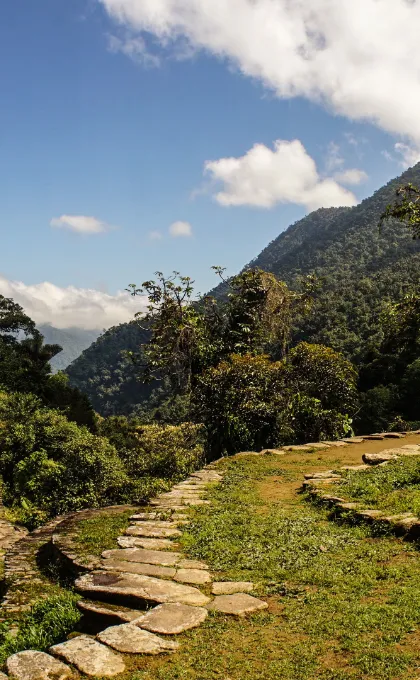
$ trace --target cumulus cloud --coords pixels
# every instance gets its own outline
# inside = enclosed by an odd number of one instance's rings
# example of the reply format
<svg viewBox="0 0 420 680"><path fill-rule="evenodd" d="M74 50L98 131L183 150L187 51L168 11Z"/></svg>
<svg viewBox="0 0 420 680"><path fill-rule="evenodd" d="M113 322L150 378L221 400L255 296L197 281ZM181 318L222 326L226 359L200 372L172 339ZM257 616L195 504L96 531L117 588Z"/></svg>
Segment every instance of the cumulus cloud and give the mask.
<svg viewBox="0 0 420 680"><path fill-rule="evenodd" d="M400 142L395 144L394 148L396 152L399 156L399 162L402 167L407 168L413 166L420 161L420 145L414 146Z"/></svg>
<svg viewBox="0 0 420 680"><path fill-rule="evenodd" d="M335 180L346 185L358 185L365 181L367 181L368 177L367 173L365 171L358 169L348 169L337 173L334 176Z"/></svg>
<svg viewBox="0 0 420 680"><path fill-rule="evenodd" d="M205 173L211 176L214 181L223 182L223 189L213 197L222 206L251 206L265 208L271 208L280 203L291 203L303 205L310 211L321 207L344 206L353 206L357 204L357 200L351 192L341 186L332 178L322 178L318 173L315 162L308 154L299 140L290 141L276 140L273 150L262 144L255 144L244 156L237 158L224 158L214 161L208 161L205 165Z"/></svg>
<svg viewBox="0 0 420 680"><path fill-rule="evenodd" d="M64 328L77 327L85 329L100 329L107 328L133 319L136 312L145 311L148 298L142 296L132 297L128 292L119 292L115 295L111 295L92 289L77 288L73 286L62 288L48 282L31 285L18 281L12 281L0 276L0 294L6 297L14 299L37 324L48 323L58 328Z"/></svg>
<svg viewBox="0 0 420 680"><path fill-rule="evenodd" d="M169 228L169 235L175 238L180 237L192 237L192 227L190 223L182 221L175 221Z"/></svg>
<svg viewBox="0 0 420 680"><path fill-rule="evenodd" d="M329 0L211 0L211 11L209 0L98 0L122 29L144 39L150 36L164 49L176 49L180 41L190 45L191 50L203 49L237 67L242 74L257 79L282 98L303 97L325 105L335 112L354 120L368 120L387 131L407 136L420 142L420 52L419 48L420 2L416 0L353 0L346 2Z"/></svg>
<svg viewBox="0 0 420 680"><path fill-rule="evenodd" d="M66 229L82 234L99 234L108 231L111 227L106 223L94 217L79 215L62 215L61 217L53 218L50 223L51 227Z"/></svg>

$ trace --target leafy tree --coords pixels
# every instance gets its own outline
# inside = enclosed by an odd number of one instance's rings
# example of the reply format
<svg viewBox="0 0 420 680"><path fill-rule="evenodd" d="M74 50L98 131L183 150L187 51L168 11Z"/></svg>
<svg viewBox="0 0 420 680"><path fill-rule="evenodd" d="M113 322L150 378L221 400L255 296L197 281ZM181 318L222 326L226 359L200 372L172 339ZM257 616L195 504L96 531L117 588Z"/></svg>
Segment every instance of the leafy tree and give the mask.
<svg viewBox="0 0 420 680"><path fill-rule="evenodd" d="M388 205L381 217L381 225L386 220L392 218L401 222L411 229L414 239L420 238L420 189L410 183L400 187L396 192L396 201L392 204Z"/></svg>
<svg viewBox="0 0 420 680"><path fill-rule="evenodd" d="M0 296L0 384L7 389L42 394L44 388L50 372L49 360L62 350L58 345L44 345L42 336L36 328L34 323L24 312L22 308L11 299Z"/></svg>

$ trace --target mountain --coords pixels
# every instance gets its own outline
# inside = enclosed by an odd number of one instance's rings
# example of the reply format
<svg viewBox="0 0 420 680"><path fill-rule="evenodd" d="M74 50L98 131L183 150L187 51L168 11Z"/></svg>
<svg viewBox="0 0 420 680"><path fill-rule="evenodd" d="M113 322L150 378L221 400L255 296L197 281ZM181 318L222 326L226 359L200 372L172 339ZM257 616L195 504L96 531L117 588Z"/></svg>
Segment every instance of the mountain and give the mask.
<svg viewBox="0 0 420 680"><path fill-rule="evenodd" d="M100 330L88 330L77 328L58 329L49 324L38 325L38 330L42 333L46 344L58 344L63 348L62 352L55 356L50 363L54 372L63 370L97 339L100 334Z"/></svg>
<svg viewBox="0 0 420 680"><path fill-rule="evenodd" d="M259 254L247 267L259 267L274 274L294 288L298 288L301 276L316 274L320 284L311 314L298 322L294 331L294 341L305 340L330 346L358 363L368 349L379 345L381 338L380 316L386 302L400 299L406 290L420 284L420 242L412 239L407 229L397 222L388 222L379 230L380 217L386 206L394 200L396 189L403 184L412 183L420 186L420 162L355 207L323 209L313 212L284 231ZM105 334L76 360L68 370L72 382L85 391L101 407L99 396L105 389L108 395L107 409L115 408L113 387L118 395L124 390L124 380L133 385L133 366L126 366L123 373L119 368L119 355L122 349L130 349L127 344L139 330L133 331L129 324L123 324ZM223 296L224 288L223 283L211 292L217 297ZM104 376L97 373L98 362L107 367ZM135 391L136 404L147 393ZM130 401L126 400L126 408L130 410ZM112 382L114 369L116 384ZM78 377L74 383L75 371ZM127 385L127 398L130 392Z"/></svg>
<svg viewBox="0 0 420 680"><path fill-rule="evenodd" d="M133 363L123 355L124 350L138 352L141 344L147 342L148 337L147 332L141 329L137 323L134 321L111 328L103 334L70 365L66 371L73 386L78 388L88 396L95 410L105 416L121 413L132 413L135 409L136 404L140 404L148 398L152 390L152 386L142 384L137 380Z"/></svg>

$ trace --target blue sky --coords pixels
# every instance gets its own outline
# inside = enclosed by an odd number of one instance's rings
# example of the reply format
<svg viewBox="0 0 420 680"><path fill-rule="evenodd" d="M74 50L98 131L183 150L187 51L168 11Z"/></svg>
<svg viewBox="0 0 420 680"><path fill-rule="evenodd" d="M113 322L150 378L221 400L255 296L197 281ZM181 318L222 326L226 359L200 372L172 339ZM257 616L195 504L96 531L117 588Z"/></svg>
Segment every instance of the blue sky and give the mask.
<svg viewBox="0 0 420 680"><path fill-rule="evenodd" d="M100 0L5 0L0 7L0 158L2 257L0 273L0 293L13 295L39 320L65 325L85 324L97 310L99 327L124 319L129 308L117 313L113 296L131 282L141 283L159 269L168 273L175 269L194 277L201 292L212 286L211 264L221 264L234 274L291 223L321 205L355 204L416 160L420 135L406 115L389 114L392 100L372 95L370 81L362 82L356 97L342 82L330 88L329 66L318 66L303 85L301 72L291 73L291 59L249 47L255 37L261 44L278 17L262 22L251 16L251 0L233 0L228 35L224 35L227 11L220 0L213 0L214 16L209 17L207 0L153 0ZM387 25L379 27L366 61L371 72L399 20L406 22L406 0L365 0L365 9L372 3L393 9ZM377 70L377 79L383 88L399 84L398 71L407 61L412 33L403 39L395 36L400 43L391 63ZM331 44L331 62L343 58L343 75L360 56ZM354 0L354 27L348 28L348 17L339 28L350 43L360 20L358 0ZM253 4L268 11L284 9L285 0L258 0ZM313 0L323 30L328 0ZM413 20L420 29L419 4L413 3ZM324 39L328 45L329 27L326 22ZM293 187L287 184L290 163ZM419 65L413 64L412 84ZM279 29L278 44L285 40ZM411 91L414 104L419 92ZM184 223L171 231L171 224ZM64 304L69 313L59 313Z"/></svg>

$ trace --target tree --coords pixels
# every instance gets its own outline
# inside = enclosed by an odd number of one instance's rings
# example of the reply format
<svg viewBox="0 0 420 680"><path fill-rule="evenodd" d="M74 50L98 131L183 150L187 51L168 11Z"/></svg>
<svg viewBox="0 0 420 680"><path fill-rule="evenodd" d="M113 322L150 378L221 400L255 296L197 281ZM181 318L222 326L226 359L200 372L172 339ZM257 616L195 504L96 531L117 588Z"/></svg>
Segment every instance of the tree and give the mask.
<svg viewBox="0 0 420 680"><path fill-rule="evenodd" d="M312 279L308 280L302 293L293 292L273 275L258 269L248 269L226 282L228 292L225 300L217 300L210 296L194 298L193 280L174 271L173 277L166 278L158 271L156 281L146 281L140 289L133 284L129 288L134 296L147 293L149 298L148 314L138 316L139 323L144 324L151 332L151 341L142 346L142 356L146 359L142 367L144 380L168 379L175 393L190 394L199 376L207 369L215 366L232 354L246 354L257 355L275 348L280 357L285 354L290 338L293 318L298 311L302 312L310 306ZM217 274L223 279L223 268L213 267ZM135 353L131 353L132 358L136 359Z"/></svg>
<svg viewBox="0 0 420 680"><path fill-rule="evenodd" d="M52 357L62 350L59 345L44 345L42 336L36 328L34 323L24 312L22 308L11 299L0 296L0 385L11 390L41 394L51 371L49 363Z"/></svg>
<svg viewBox="0 0 420 680"><path fill-rule="evenodd" d="M401 222L411 229L413 234L413 239L420 238L420 189L410 183L399 188L396 192L396 200L394 204L388 205L381 217L381 225L386 220L393 218Z"/></svg>

